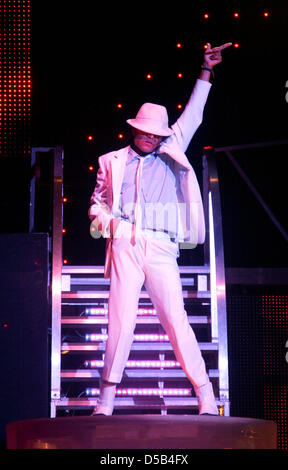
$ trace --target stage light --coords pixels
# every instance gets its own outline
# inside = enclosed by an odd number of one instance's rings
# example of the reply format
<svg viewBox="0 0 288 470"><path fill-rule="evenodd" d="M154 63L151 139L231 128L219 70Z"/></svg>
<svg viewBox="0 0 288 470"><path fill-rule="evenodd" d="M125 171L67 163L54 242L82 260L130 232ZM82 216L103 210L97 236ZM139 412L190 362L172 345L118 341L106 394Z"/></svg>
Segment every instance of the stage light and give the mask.
<svg viewBox="0 0 288 470"><path fill-rule="evenodd" d="M159 396L191 396L191 389L187 388L162 388L164 389L158 388L117 388L116 391L116 396ZM99 388L86 388L86 396L99 396L100 390Z"/></svg>
<svg viewBox="0 0 288 470"><path fill-rule="evenodd" d="M104 307L97 307L93 308L89 307L84 310L85 315L101 315L106 314L108 313L108 309ZM156 315L157 313L155 308L143 308L141 307L137 309L137 315L141 316L148 315Z"/></svg>
<svg viewBox="0 0 288 470"><path fill-rule="evenodd" d="M66 234L67 232L66 228L63 228L62 231L63 234Z"/></svg>
<svg viewBox="0 0 288 470"><path fill-rule="evenodd" d="M86 334L85 335L85 341L93 341L97 342L98 341L106 341L108 337L108 335L106 334L94 334L88 333Z"/></svg>
<svg viewBox="0 0 288 470"><path fill-rule="evenodd" d="M68 264L68 260L66 258L64 259L63 260L63 264L66 264L64 265Z"/></svg>
<svg viewBox="0 0 288 470"><path fill-rule="evenodd" d="M164 334L144 333L142 334L134 334L134 341L145 342L167 342L170 340L169 339L168 335ZM102 341L106 341L108 337L108 335L107 334L97 333L88 333L86 334L85 335L85 341L89 342L90 341L96 341L94 342Z"/></svg>
<svg viewBox="0 0 288 470"><path fill-rule="evenodd" d="M1 154L7 156L14 156L15 153L24 156L30 153L31 148L30 144L31 92L31 76L30 35L30 21L29 6L32 0L23 0L17 4L13 2L13 11L12 8L12 0L4 2L4 7L0 6L1 15L3 16L3 27L2 42L0 38L1 68L2 104L0 116L0 128L3 130L0 133L0 144ZM18 126L19 122L22 122L25 121L24 125Z"/></svg>
<svg viewBox="0 0 288 470"><path fill-rule="evenodd" d="M68 201L67 197L63 197L62 200L63 203L69 202Z"/></svg>
<svg viewBox="0 0 288 470"><path fill-rule="evenodd" d="M117 106L118 109L122 109L122 107L123 107L121 103L118 103Z"/></svg>
<svg viewBox="0 0 288 470"><path fill-rule="evenodd" d="M89 141L92 141L93 140L93 136L91 135L89 135L88 138Z"/></svg>
<svg viewBox="0 0 288 470"><path fill-rule="evenodd" d="M88 167L89 171L93 171L94 170L94 166L91 165Z"/></svg>
<svg viewBox="0 0 288 470"><path fill-rule="evenodd" d="M178 104L177 107L178 109L182 109L182 104Z"/></svg>
<svg viewBox="0 0 288 470"><path fill-rule="evenodd" d="M101 315L109 313L107 308L86 308L84 312L86 316L87 315Z"/></svg>
<svg viewBox="0 0 288 470"><path fill-rule="evenodd" d="M179 41L176 45L176 46L178 49L182 47L182 45Z"/></svg>
<svg viewBox="0 0 288 470"><path fill-rule="evenodd" d="M239 48L239 43L235 43L234 46L234 48Z"/></svg>
<svg viewBox="0 0 288 470"><path fill-rule="evenodd" d="M119 139L123 139L124 137L125 136L121 133L119 133L118 136Z"/></svg>
<svg viewBox="0 0 288 470"><path fill-rule="evenodd" d="M174 360L147 360L144 359L140 360L128 360L125 365L126 368L162 368L178 368L180 367L180 363ZM102 368L104 365L104 360L86 360L84 363L84 367L89 368Z"/></svg>
<svg viewBox="0 0 288 470"><path fill-rule="evenodd" d="M210 18L210 14L209 13L205 13L203 16L204 19L209 19Z"/></svg>
<svg viewBox="0 0 288 470"><path fill-rule="evenodd" d="M269 14L266 10L263 14L263 15L265 18L269 17Z"/></svg>
<svg viewBox="0 0 288 470"><path fill-rule="evenodd" d="M146 77L149 81L152 77L152 75L150 74L146 74Z"/></svg>
<svg viewBox="0 0 288 470"><path fill-rule="evenodd" d="M234 18L239 18L239 14L240 13L236 12L233 14Z"/></svg>
<svg viewBox="0 0 288 470"><path fill-rule="evenodd" d="M208 44L206 44L203 46L205 50L206 49L208 48Z"/></svg>
<svg viewBox="0 0 288 470"><path fill-rule="evenodd" d="M178 73L177 77L180 78L184 77L183 76L183 74L182 73Z"/></svg>

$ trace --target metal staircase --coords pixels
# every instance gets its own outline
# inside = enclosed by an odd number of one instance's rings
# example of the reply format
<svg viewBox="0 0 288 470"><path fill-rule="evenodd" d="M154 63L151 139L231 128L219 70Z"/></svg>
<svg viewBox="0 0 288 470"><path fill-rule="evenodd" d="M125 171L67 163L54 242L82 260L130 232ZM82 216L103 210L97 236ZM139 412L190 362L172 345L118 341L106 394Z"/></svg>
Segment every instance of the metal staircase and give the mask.
<svg viewBox="0 0 288 470"><path fill-rule="evenodd" d="M103 278L104 266L72 266L62 265L62 225L63 149L56 148L54 167L54 202L52 247L52 272L51 295L52 314L51 329L51 417L68 414L90 414L96 403L99 390L108 326L107 307L109 292L109 281ZM207 229L207 239L204 246L205 264L201 266L181 266L180 270L185 306L189 321L197 337L214 389L220 414L229 417L229 399L225 283L220 201L217 173L212 151L205 149L203 156L203 196ZM139 300L134 340L122 381L117 388L114 414L136 413L198 413L197 402L191 385L175 358L169 341L159 322L154 308L144 287Z"/></svg>

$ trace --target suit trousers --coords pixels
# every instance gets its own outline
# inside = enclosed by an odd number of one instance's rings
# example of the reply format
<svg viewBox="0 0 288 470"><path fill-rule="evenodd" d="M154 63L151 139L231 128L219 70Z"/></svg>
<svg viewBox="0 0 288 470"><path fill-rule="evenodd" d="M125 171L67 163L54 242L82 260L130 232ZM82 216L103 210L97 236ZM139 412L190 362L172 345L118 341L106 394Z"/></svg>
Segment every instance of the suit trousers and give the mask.
<svg viewBox="0 0 288 470"><path fill-rule="evenodd" d="M142 286L144 285L156 311L160 322L168 337L176 358L193 386L197 388L207 384L209 380L203 358L193 330L190 326L184 306L182 287L177 259L178 253L178 244L166 239L149 238L146 233L141 233L132 241L129 231L125 228L132 225L124 222L119 233L112 241L110 283L110 292L108 306L108 334L102 379L109 382L120 383L133 340L139 298Z"/></svg>

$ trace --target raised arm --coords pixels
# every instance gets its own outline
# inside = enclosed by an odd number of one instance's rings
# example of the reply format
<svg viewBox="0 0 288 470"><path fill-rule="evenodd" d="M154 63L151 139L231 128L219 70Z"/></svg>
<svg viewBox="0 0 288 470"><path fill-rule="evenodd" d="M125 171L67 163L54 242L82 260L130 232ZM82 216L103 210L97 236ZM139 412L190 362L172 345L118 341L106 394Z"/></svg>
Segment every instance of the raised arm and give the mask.
<svg viewBox="0 0 288 470"><path fill-rule="evenodd" d="M183 151L185 152L192 138L202 121L204 108L208 97L211 86L210 79L213 67L222 61L221 51L232 45L232 43L227 43L219 47L211 48L211 46L208 42L204 55L203 64L201 67L201 72L183 112L176 122L172 127L175 133L178 143Z"/></svg>

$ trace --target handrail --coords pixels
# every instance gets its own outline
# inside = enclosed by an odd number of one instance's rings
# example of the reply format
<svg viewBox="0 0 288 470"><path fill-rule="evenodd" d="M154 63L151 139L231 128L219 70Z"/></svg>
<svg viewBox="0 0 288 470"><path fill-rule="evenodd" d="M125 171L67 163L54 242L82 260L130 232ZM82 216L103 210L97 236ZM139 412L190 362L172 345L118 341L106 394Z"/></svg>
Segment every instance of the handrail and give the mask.
<svg viewBox="0 0 288 470"><path fill-rule="evenodd" d="M211 315L211 326L212 342L218 342L219 348L218 364L219 374L219 398L229 403L228 353L227 324L226 299L226 289L222 221L222 216L220 195L218 174L214 155L213 148L205 148L202 156L203 168L203 200L207 234L204 246L204 263L210 266Z"/></svg>
<svg viewBox="0 0 288 470"><path fill-rule="evenodd" d="M50 291L51 313L51 381L50 385L51 391L51 400L60 399L61 381L61 298L62 274L62 237L63 215L63 168L64 150L62 146L57 146L53 147L33 147L31 150L31 162L32 170L36 163L36 157L38 153L46 153L51 152L53 156L46 156L51 159L52 174L49 182L52 186L51 192L53 205L51 219L47 225L47 232L49 229L49 234L51 246L51 256L50 260L51 268ZM35 172L31 179L30 186L30 219L29 230L33 231L35 228L34 211L35 207L35 194L36 176ZM53 405L51 401L51 413Z"/></svg>
<svg viewBox="0 0 288 470"><path fill-rule="evenodd" d="M231 151L235 151L284 145L288 145L288 140L273 141L271 142L261 142L249 144L233 145L215 148L211 147L204 147L202 156L203 170L203 195L204 211L207 235L204 245L204 264L210 267L211 313L211 319L212 341L218 341L219 345L219 394L221 399L229 400L228 354L227 331L226 292L224 255L221 202L220 197L219 181L216 163L215 154L223 153L227 157L268 215L274 224L282 234L286 241L288 241L288 235L259 193L251 181L235 159Z"/></svg>
<svg viewBox="0 0 288 470"><path fill-rule="evenodd" d="M53 333L51 339L51 400L56 399L60 399L61 389L61 304L62 270L62 239L63 217L63 168L64 150L62 146L56 146L54 152L53 179L53 222L52 245L52 290L51 294L52 308L51 327Z"/></svg>

